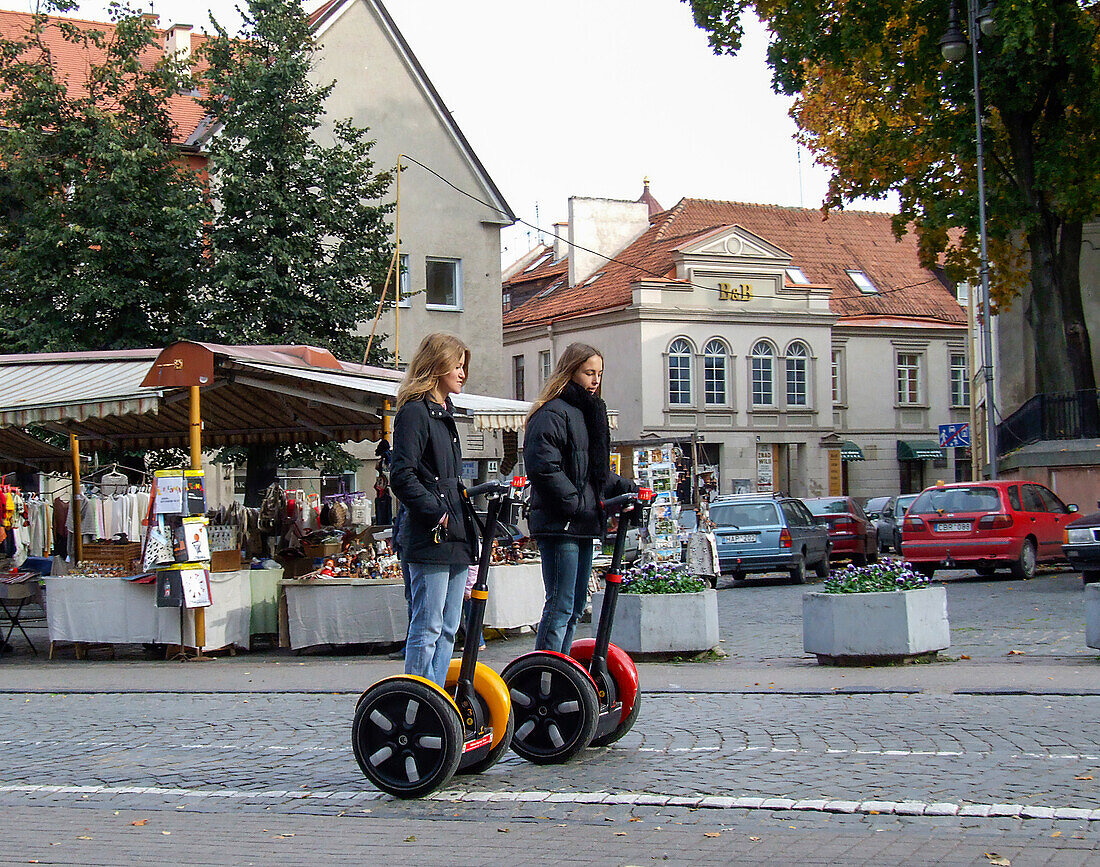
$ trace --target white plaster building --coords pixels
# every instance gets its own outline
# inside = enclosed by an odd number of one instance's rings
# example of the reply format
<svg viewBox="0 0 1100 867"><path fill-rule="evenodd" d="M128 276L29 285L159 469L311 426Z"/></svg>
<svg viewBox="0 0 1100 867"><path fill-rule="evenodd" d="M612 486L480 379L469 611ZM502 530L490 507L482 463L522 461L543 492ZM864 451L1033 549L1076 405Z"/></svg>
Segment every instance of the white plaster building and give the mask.
<svg viewBox="0 0 1100 867"><path fill-rule="evenodd" d="M591 343L605 352L604 398L619 415L614 439L622 448L657 439L701 440L702 462L719 466L721 492L771 486L803 497L845 491L859 498L916 490L940 478L966 477L970 465L967 451L937 448L938 425L969 421L966 315L941 276L920 266L914 236L895 241L887 214L836 211L824 220L821 211L688 199L663 212L647 190L639 202L571 198L568 224L558 227L563 240L589 248L566 256L565 242L525 257L504 282L504 352L512 379L510 397L533 399L560 351L573 340Z"/></svg>

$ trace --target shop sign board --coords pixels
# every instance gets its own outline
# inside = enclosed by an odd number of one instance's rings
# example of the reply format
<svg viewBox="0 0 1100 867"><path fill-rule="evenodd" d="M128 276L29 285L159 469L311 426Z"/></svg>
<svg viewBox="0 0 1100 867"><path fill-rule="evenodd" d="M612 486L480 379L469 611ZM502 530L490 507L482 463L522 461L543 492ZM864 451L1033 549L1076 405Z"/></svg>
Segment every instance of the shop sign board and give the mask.
<svg viewBox="0 0 1100 867"><path fill-rule="evenodd" d="M828 465L828 496L839 496L843 495L843 485L842 462L841 450L838 448L828 448L826 450Z"/></svg>
<svg viewBox="0 0 1100 867"><path fill-rule="evenodd" d="M757 491L764 492L774 492L774 458L772 445L757 444Z"/></svg>

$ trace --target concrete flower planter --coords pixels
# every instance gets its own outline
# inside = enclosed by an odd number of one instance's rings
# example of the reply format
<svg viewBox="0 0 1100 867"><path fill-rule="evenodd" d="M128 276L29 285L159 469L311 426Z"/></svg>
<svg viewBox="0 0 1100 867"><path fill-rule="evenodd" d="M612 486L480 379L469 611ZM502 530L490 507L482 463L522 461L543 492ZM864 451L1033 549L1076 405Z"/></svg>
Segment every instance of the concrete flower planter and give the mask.
<svg viewBox="0 0 1100 867"><path fill-rule="evenodd" d="M938 586L904 591L832 594L820 592L809 592L803 595L803 643L805 652L815 654L821 664L873 664L934 655L950 646L950 640L945 587Z"/></svg>
<svg viewBox="0 0 1100 867"><path fill-rule="evenodd" d="M694 593L652 594L619 594L610 641L629 653L701 652L715 647L719 642L717 592L714 588ZM592 595L592 622L598 624L604 593L598 592Z"/></svg>
<svg viewBox="0 0 1100 867"><path fill-rule="evenodd" d="M1090 647L1100 649L1100 583L1092 583L1085 586L1084 590L1085 596L1086 622L1086 644Z"/></svg>

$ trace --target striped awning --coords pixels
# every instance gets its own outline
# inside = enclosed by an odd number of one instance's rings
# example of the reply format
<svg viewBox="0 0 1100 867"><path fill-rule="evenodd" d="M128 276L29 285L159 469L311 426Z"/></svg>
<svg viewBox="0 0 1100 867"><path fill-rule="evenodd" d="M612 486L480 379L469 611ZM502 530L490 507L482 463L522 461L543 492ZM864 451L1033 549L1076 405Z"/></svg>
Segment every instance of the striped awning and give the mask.
<svg viewBox="0 0 1100 867"><path fill-rule="evenodd" d="M865 460L865 456L861 448L853 442L849 441L843 441L841 448L841 457L842 461L861 461Z"/></svg>

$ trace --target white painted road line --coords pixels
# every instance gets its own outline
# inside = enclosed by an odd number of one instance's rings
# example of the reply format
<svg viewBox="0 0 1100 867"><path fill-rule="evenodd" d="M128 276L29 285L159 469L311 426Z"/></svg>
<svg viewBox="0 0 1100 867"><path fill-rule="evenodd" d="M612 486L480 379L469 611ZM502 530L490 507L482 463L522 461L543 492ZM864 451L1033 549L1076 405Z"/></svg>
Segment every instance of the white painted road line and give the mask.
<svg viewBox="0 0 1100 867"><path fill-rule="evenodd" d="M444 790L427 797L431 800L454 802L551 802L559 804L618 804L652 806L681 806L706 809L785 810L824 813L892 814L911 816L954 816L980 818L1006 817L1100 821L1100 805L1067 807L994 803L988 804L906 801L840 801L824 799L805 799L742 797L710 795L672 796L658 793L556 792L543 791L499 792ZM65 786L54 785L13 784L0 786L0 794L66 795L124 795L135 794L195 798L201 797L256 800L370 801L397 800L379 791L344 791L196 789L160 787Z"/></svg>
<svg viewBox="0 0 1100 867"><path fill-rule="evenodd" d="M854 749L817 749L756 746L726 747L711 746L671 748L637 747L635 753L659 755L701 753L718 753L729 754L756 753L801 755L911 757L963 757L984 758L996 756L1008 759L1031 759L1055 761L1100 761L1100 754L1039 753L1035 752L1002 753L985 750L960 751L956 750ZM100 749L120 748L129 752L145 749L172 751L274 752L283 753L346 753L350 747L296 744L292 746L255 743L235 743L173 744L158 742L129 744L107 741L77 741L36 739L32 740L0 740L0 747L24 748L61 746ZM616 751L625 752L620 746ZM519 756L508 756L515 759Z"/></svg>

